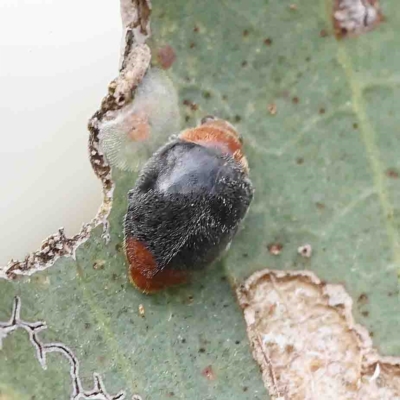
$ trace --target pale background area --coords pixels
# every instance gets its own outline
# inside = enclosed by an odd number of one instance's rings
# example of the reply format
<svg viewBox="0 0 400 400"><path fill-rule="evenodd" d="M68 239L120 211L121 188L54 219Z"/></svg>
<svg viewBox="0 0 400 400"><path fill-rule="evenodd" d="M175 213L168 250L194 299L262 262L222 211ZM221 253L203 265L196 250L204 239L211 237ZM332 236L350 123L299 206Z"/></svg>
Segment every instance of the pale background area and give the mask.
<svg viewBox="0 0 400 400"><path fill-rule="evenodd" d="M87 153L88 132L86 128L87 120L96 110L106 92L108 82L117 75L121 29L118 0L0 0L0 135L1 139L0 154L0 265L4 265L12 257L18 259L39 248L42 240L62 226L66 229L67 236L78 232L82 224L93 218L101 202L101 187L90 166Z"/></svg>

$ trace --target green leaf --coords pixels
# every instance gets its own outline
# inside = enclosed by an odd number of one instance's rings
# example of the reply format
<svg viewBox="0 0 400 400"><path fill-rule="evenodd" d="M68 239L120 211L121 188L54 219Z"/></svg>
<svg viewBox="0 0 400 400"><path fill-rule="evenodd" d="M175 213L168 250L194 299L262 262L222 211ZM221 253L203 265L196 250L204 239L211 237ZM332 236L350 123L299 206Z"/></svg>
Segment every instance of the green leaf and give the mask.
<svg viewBox="0 0 400 400"><path fill-rule="evenodd" d="M399 227L400 173L397 105L400 101L397 42L400 13L396 0L385 0L383 13L390 17L372 32L339 42L333 35L331 3L327 0L299 2L296 9L290 7L291 2L259 0L246 1L178 0L171 2L153 1L152 46L154 60L162 47L169 44L176 53L176 60L167 72L178 90L184 126L193 126L204 114L215 114L234 123L243 135L256 193L250 212L227 257L196 277L192 284L151 296L142 295L128 283L125 258L122 249L122 222L126 207L126 194L136 181L133 173L113 172L116 187L110 221L111 240L107 245L101 237L101 228L96 228L88 241L79 247L75 259L61 258L50 269L10 282L0 281L0 321L9 321L15 296L21 299L21 318L26 322L46 321L47 329L37 333L42 343L61 343L73 352L79 363L79 375L86 392L93 388L93 373L100 374L107 392L114 394L124 389L127 400L137 393L145 399L263 399L266 395L258 368L252 358L241 313L235 301L232 287L255 271L264 268L299 270L311 269L323 280L344 285L355 301L354 317L373 333L374 343L383 354L400 354L398 335L400 314L398 273L400 269ZM0 397L11 398L61 399L70 397L73 389L67 353L47 353L47 371L39 364L34 345L21 327L5 337L0 355ZM297 254L298 246L310 243L313 250L310 259ZM284 246L278 256L269 253L268 246L274 242ZM139 304L144 306L145 316L139 315ZM211 366L211 376L204 370ZM319 34L323 29L329 36Z"/></svg>

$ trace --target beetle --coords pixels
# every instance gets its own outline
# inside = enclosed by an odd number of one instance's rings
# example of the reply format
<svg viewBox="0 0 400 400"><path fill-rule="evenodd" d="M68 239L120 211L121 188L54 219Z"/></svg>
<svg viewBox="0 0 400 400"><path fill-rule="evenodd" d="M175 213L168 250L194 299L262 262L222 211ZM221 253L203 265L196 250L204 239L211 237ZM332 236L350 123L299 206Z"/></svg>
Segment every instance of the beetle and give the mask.
<svg viewBox="0 0 400 400"><path fill-rule="evenodd" d="M128 207L124 222L125 250L129 266L129 274L131 282L144 293L152 293L171 286L187 282L190 271L202 269L215 260L230 244L238 229L240 223L246 214L253 197L253 187L248 175L249 170L246 158L243 153L241 137L233 126L227 121L208 116L203 118L199 126L183 131L155 152L143 167L133 188L128 194Z"/></svg>

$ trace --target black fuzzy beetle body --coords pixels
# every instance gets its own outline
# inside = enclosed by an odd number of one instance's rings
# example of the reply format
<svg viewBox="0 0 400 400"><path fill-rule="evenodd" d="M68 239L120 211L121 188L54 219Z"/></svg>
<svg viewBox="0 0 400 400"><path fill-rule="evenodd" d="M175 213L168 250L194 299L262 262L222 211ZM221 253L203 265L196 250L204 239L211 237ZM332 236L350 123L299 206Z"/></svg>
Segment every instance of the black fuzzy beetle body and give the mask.
<svg viewBox="0 0 400 400"><path fill-rule="evenodd" d="M129 193L129 203L125 221L125 247L130 269L130 277L133 283L144 292L149 293L186 281L188 271L202 268L213 261L229 245L249 207L253 194L252 185L248 177L247 163L241 151L241 142L235 130L226 121L216 120L208 120L197 128L185 131L175 140L165 145L154 154L143 167L135 186Z"/></svg>

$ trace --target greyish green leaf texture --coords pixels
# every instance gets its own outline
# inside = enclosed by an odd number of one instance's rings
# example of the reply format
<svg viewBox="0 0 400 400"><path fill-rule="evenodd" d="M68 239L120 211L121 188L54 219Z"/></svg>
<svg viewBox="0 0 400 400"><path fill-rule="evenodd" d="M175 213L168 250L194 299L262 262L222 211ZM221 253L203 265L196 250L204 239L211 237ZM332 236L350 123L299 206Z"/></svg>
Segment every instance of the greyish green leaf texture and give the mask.
<svg viewBox="0 0 400 400"><path fill-rule="evenodd" d="M324 281L343 284L355 301L354 317L373 334L374 344L383 355L400 355L399 329L400 325L399 283L400 259L399 234L400 212L400 138L398 108L400 103L399 50L400 9L397 0L383 0L383 14L388 18L372 32L337 41L333 34L331 0L304 0L291 7L292 1L248 0L183 0L169 1L153 0L151 45L154 63L158 59L178 91L183 127L194 126L206 113L230 120L242 134L256 192L251 209L227 256L196 277L191 284L150 296L142 295L128 281L126 263L122 248L123 236L122 225L127 203L126 194L137 178L133 172L113 172L116 187L110 221L111 240L107 245L101 236L102 228L95 228L89 240L77 249L76 260L61 257L51 268L17 280L0 282L0 320L11 332L0 340L0 399L68 399L77 389L81 398L97 390L99 399L131 398L135 393L145 400L181 399L190 400L252 400L268 398L259 370L251 355L243 319L232 288L254 272L264 268L292 270L310 269ZM311 258L299 256L297 248L306 244L312 245ZM171 66L165 64L165 48L177 55ZM272 253L273 244L282 246L279 256ZM18 307L20 315L12 318L13 305ZM41 342L43 354L34 345ZM47 370L38 362L45 359Z"/></svg>

